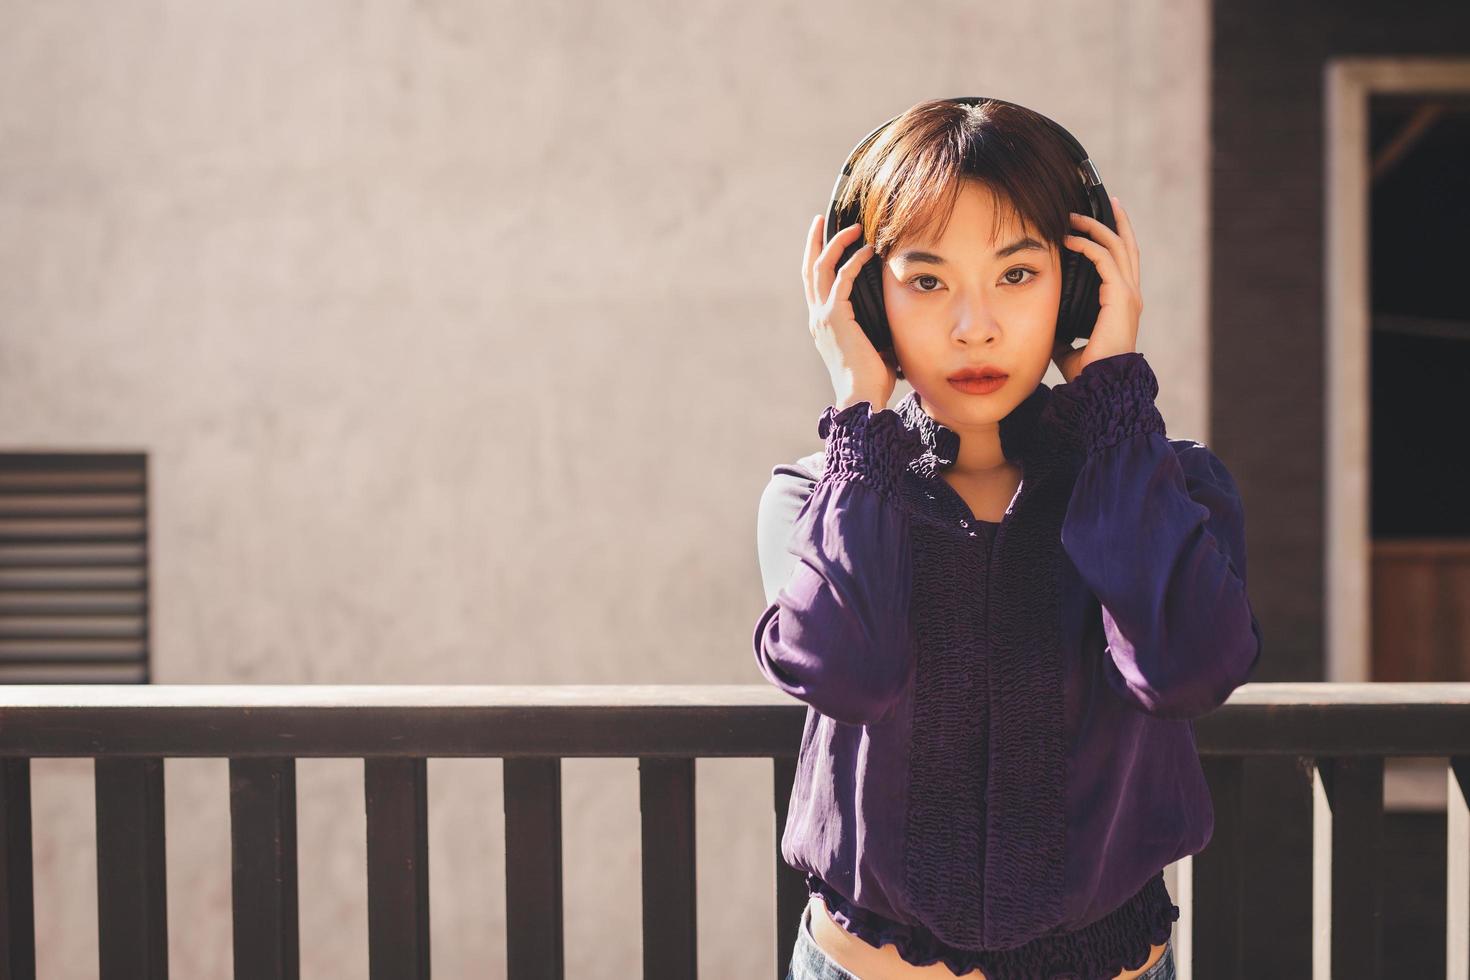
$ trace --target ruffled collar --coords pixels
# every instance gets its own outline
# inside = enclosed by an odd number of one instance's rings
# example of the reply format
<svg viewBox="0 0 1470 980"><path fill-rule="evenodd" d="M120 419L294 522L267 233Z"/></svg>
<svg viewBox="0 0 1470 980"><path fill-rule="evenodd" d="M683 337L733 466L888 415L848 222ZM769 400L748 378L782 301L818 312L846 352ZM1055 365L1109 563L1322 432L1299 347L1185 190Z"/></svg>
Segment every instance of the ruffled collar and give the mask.
<svg viewBox="0 0 1470 980"><path fill-rule="evenodd" d="M999 426L1002 452L1006 459L1014 462L1030 457L1043 447L1056 442L1043 436L1052 429L1042 421L1049 416L1045 411L1052 397L1052 388L1039 382L1033 392L1000 421ZM956 462L961 439L957 432L927 414L917 391L912 389L894 408L906 427L917 434L924 444L937 469L949 468Z"/></svg>

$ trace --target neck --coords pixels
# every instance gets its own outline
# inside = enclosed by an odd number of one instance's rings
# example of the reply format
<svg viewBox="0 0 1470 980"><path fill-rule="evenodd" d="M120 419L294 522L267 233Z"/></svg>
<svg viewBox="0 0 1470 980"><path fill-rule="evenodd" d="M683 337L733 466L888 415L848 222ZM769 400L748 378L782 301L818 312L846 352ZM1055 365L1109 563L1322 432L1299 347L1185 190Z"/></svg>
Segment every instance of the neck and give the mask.
<svg viewBox="0 0 1470 980"><path fill-rule="evenodd" d="M1037 437L1041 428L1040 418L1051 391L1045 384L1038 384L1034 392L1004 418L987 424L967 425L957 429L934 418L916 389L899 401L896 409L907 427L914 430L931 451L929 476L935 468L952 479L977 482L1017 476L1027 466L1023 462L1042 442Z"/></svg>
<svg viewBox="0 0 1470 980"><path fill-rule="evenodd" d="M960 435L958 452L954 464L948 468L949 474L956 478L981 480L1008 474L1015 469L1015 465L1004 457L1002 450L998 423L983 426L967 428L950 427Z"/></svg>

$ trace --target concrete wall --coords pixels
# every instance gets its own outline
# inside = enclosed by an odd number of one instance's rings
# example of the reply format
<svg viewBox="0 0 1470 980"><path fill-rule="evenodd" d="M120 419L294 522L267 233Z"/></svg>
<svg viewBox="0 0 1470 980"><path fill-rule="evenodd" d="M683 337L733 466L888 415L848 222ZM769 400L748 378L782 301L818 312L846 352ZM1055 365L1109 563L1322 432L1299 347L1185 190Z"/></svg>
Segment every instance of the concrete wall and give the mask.
<svg viewBox="0 0 1470 980"><path fill-rule="evenodd" d="M937 4L313 2L0 2L0 449L141 449L151 456L155 680L161 683L351 683L758 682L749 640L763 603L752 534L756 503L773 463L818 449L815 422L832 393L807 331L798 267L807 222L823 205L843 153L872 126L925 97L990 93L1053 115L1082 140L1138 225L1147 301L1139 344L1158 371L1170 433L1207 439L1207 6L1202 3ZM564 763L567 975L626 979L641 971L636 762L576 759ZM771 975L774 937L770 764L716 759L698 765L700 973L715 980ZM433 970L438 977L503 976L503 870L498 760L430 761ZM366 976L361 762L309 759L299 764L302 976ZM228 801L224 760L175 760L166 764L171 968L178 978L230 976ZM91 761L42 759L33 765L40 976L96 975Z"/></svg>

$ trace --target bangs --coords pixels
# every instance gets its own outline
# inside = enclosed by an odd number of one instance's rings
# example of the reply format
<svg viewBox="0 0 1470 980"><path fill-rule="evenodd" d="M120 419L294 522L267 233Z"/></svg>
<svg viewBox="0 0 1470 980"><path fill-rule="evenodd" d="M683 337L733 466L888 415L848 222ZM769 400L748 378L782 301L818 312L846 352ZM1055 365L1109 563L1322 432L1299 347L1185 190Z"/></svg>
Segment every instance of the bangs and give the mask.
<svg viewBox="0 0 1470 980"><path fill-rule="evenodd" d="M1080 171L1068 147L1044 118L1027 109L990 102L969 106L937 99L912 106L855 158L851 176L838 203L845 213L856 211L876 254L884 259L898 242L933 242L943 235L962 187L967 180L990 191L995 213L989 237L997 241L1005 225L1015 223L1061 252L1063 238L1072 232L1068 212L1091 213Z"/></svg>

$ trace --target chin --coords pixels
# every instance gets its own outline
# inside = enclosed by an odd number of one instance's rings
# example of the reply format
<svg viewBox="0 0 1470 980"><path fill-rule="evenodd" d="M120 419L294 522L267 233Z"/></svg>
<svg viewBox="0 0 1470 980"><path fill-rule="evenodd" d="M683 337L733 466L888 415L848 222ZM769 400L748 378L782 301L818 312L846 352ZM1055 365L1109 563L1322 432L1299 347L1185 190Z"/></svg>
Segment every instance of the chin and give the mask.
<svg viewBox="0 0 1470 980"><path fill-rule="evenodd" d="M979 425L994 423L1008 415L1022 400L1013 390L1020 390L1016 379L1013 375L1000 389L987 395L973 395L958 391L951 386L947 378L940 377L919 391L921 401L934 407L944 417L951 418L962 424ZM931 391L935 393L932 398L925 393Z"/></svg>

